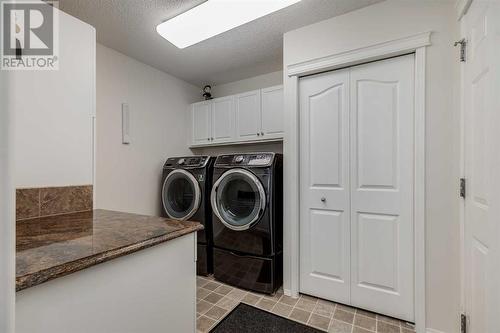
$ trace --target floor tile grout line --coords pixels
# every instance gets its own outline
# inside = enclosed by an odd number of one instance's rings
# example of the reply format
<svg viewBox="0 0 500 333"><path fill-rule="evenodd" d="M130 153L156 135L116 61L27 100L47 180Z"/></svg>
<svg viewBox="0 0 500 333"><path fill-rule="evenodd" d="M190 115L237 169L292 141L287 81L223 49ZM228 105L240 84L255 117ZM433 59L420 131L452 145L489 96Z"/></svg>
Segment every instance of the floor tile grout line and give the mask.
<svg viewBox="0 0 500 333"><path fill-rule="evenodd" d="M329 328L328 326L328 331L330 331L330 329L333 323L334 317L334 313L336 309L336 305L337 306L334 302L332 312L330 317Z"/></svg>
<svg viewBox="0 0 500 333"><path fill-rule="evenodd" d="M218 304L220 300L214 304L203 299L197 299L197 303L202 300L210 304L210 307L203 313L196 312L201 316L215 322L211 329L218 323L224 319L232 310L241 303L246 304L242 301L247 295L252 294L258 298L254 305L262 310L306 325L323 331L323 329L310 323L313 314L315 314L329 319L327 331L330 330L335 319L335 314L339 309L353 314L353 322L349 323L342 320L337 320L343 323L350 325L351 333L358 327L374 333L378 333L379 322L388 325L399 327L400 333L407 326L403 327L403 321L395 319L391 320L386 320L380 319L383 315L374 313L375 318L359 313L360 309L348 306L344 309L339 308L339 304L331 301L325 300L326 302L331 303L331 312L328 317L316 312L321 300L317 297L311 296L312 299L306 299L301 293L293 306L280 301L286 296L283 292L278 298L273 298L277 295L271 295L256 293L227 285L209 278L201 277L199 278L207 283L199 285L196 287L204 290L209 293L205 297L213 293L218 294L221 298L227 298L235 303L229 310L222 308L227 312L219 319L215 319L206 314ZM364 318L373 319L375 322L375 332L354 324L357 316ZM288 316L284 316L273 312L279 303L290 306L291 310ZM308 316L305 322L291 318L291 314L295 309L308 312ZM314 306L310 312L297 306L302 298L306 301L314 302ZM258 307L257 304L264 299L274 302L273 306L268 310ZM215 291L223 285L232 289L226 294L221 294ZM244 293L240 297L234 298L227 295L234 290L237 290ZM209 282L214 282L218 284L216 288L212 290L204 288ZM387 319L393 319L389 317Z"/></svg>

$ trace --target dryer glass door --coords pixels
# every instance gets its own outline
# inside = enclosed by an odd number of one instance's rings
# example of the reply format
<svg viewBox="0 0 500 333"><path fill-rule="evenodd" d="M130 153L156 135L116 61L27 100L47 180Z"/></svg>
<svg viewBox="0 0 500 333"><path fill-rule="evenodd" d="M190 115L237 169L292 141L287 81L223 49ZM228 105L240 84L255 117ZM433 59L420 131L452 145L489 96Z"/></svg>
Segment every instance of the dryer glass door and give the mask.
<svg viewBox="0 0 500 333"><path fill-rule="evenodd" d="M198 183L191 173L182 169L176 169L167 176L164 182L162 192L162 200L164 208L168 216L174 219L182 220L186 220L193 216L200 206L201 198L201 191Z"/></svg>
<svg viewBox="0 0 500 333"><path fill-rule="evenodd" d="M244 169L230 169L220 177L214 185L211 198L212 206L214 212L220 220L227 227L233 230L246 230L250 228L259 221L266 207L266 195L263 187L259 179L252 173Z"/></svg>

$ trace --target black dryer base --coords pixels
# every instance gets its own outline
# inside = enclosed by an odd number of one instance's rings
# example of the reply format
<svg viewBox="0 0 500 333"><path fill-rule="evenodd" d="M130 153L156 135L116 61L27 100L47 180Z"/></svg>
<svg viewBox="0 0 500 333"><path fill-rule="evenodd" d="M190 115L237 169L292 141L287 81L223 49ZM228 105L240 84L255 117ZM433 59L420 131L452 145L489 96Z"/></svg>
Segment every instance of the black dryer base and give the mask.
<svg viewBox="0 0 500 333"><path fill-rule="evenodd" d="M282 284L283 258L282 253L270 257L259 257L248 255L237 254L233 252L213 247L214 257L214 275L215 279L224 283L240 288L262 293L273 294Z"/></svg>

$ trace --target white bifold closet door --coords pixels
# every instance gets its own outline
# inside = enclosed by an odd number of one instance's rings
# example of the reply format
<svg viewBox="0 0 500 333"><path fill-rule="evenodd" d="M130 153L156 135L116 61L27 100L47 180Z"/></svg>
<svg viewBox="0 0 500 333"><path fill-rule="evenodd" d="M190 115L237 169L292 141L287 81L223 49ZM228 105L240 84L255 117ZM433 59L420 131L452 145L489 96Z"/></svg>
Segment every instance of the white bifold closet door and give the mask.
<svg viewBox="0 0 500 333"><path fill-rule="evenodd" d="M413 219L414 131L414 55L407 55L307 77L300 79L300 169L301 181L300 252L300 292L309 294L414 322L414 242Z"/></svg>

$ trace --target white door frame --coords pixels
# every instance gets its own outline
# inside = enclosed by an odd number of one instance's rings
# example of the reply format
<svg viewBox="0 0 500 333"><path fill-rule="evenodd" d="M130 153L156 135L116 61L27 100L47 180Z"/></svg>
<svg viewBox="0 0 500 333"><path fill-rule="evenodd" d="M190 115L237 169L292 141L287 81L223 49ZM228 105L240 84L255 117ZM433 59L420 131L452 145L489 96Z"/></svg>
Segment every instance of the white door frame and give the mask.
<svg viewBox="0 0 500 333"><path fill-rule="evenodd" d="M465 313L465 244L465 200L462 200L459 206L459 216L460 238L460 309L462 314ZM461 179L465 177L465 105L464 101L465 91L464 83L465 77L465 70L464 66L460 66L460 156L459 171ZM464 30L462 18L466 15L469 8L472 3L472 0L458 0L456 3L457 20L460 25L460 39L464 34Z"/></svg>
<svg viewBox="0 0 500 333"><path fill-rule="evenodd" d="M300 157L299 144L299 78L304 76L351 66L415 52L415 136L414 215L415 259L415 316L416 332L421 333L425 332L425 214L425 95L426 47L431 45L431 31L418 34L336 54L288 65L285 69L291 83L284 88L291 90L284 94L288 99L285 106L287 108L285 113L286 129L284 143L285 160L284 177L284 220L288 222L284 226L284 251L290 260L284 260L284 271L289 273L289 288L285 289L285 294L295 297L299 295L299 204L300 200L299 191L300 187L299 170Z"/></svg>

